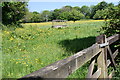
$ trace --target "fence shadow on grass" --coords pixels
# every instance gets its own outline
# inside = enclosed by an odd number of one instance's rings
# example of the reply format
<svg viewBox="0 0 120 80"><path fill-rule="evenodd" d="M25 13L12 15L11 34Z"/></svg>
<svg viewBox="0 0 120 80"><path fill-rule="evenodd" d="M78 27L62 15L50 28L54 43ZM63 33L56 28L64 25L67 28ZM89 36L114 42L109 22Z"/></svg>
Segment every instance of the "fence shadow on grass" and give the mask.
<svg viewBox="0 0 120 80"><path fill-rule="evenodd" d="M71 39L65 40L64 40L58 43L62 46L62 47L66 49L67 52L71 53L75 53L80 51L91 46L91 45L95 43L95 37L93 36L89 36L91 37L77 38L70 40ZM62 56L71 55L69 54L65 54Z"/></svg>

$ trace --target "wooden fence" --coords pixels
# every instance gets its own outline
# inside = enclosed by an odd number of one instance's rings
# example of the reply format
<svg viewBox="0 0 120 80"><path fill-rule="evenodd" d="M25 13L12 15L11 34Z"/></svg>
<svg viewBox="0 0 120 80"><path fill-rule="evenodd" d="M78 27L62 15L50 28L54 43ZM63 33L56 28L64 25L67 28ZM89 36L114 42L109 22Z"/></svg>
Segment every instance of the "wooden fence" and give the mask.
<svg viewBox="0 0 120 80"><path fill-rule="evenodd" d="M102 78L102 80L107 79L108 79L112 78L113 72L114 74L114 69L116 68L115 57L118 55L119 51L118 49L113 52L110 48L110 45L114 43L120 39L120 34L116 34L112 36L107 38L106 37L105 35L101 35L97 37L96 38L96 43L92 45L92 46L77 53L65 59L61 60L49 65L49 66L43 68L39 70L25 76L19 79L20 80L27 78L28 79L37 78L35 79L40 78L42 78L44 80L44 79L53 78L65 78L69 75L71 74L83 65L89 61L91 61L91 63L88 69L88 73L86 77L88 77L85 79L90 79L95 78L93 79L98 79ZM114 68L112 72L108 75L108 69L107 69L111 64ZM94 66L97 66L97 69L95 70Z"/></svg>
<svg viewBox="0 0 120 80"><path fill-rule="evenodd" d="M65 20L53 20L52 23L52 28L58 28L63 27L67 27L67 21Z"/></svg>

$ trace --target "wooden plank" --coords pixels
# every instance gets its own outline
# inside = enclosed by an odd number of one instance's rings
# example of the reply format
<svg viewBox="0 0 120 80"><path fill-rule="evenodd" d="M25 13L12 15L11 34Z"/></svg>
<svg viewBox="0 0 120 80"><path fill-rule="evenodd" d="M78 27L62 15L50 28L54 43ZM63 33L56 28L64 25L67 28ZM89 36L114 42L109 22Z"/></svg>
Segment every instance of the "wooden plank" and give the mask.
<svg viewBox="0 0 120 80"><path fill-rule="evenodd" d="M111 50L109 46L107 46L110 56L111 60L111 62L114 66L114 69L116 67L116 63L115 63L113 55Z"/></svg>
<svg viewBox="0 0 120 80"><path fill-rule="evenodd" d="M102 52L99 56L97 60L98 66L98 68L101 68L102 73L99 78L107 78L108 74L107 76L107 67L105 63L105 59L104 56L105 58L104 51L103 49Z"/></svg>
<svg viewBox="0 0 120 80"><path fill-rule="evenodd" d="M94 44L94 45L86 49L79 52L79 54L84 53L83 56L79 56L77 60L77 64L79 68L80 66L78 65L81 65L82 63L82 65L93 58L95 56L102 51L100 50L102 49L100 49L98 44Z"/></svg>
<svg viewBox="0 0 120 80"><path fill-rule="evenodd" d="M23 77L18 80L21 80L22 78L26 78L33 77L31 78L37 77L44 78L42 79L47 78L65 78L72 73L77 69L90 60L96 55L101 52L101 49L100 49L98 44L94 44L94 45L77 53L76 54L71 56L67 58L56 62L48 66L34 72Z"/></svg>
<svg viewBox="0 0 120 80"><path fill-rule="evenodd" d="M115 42L120 39L120 34L115 34L117 35L114 35L110 37L107 38L107 39L109 43L109 45ZM109 47L110 56L111 55L113 55L113 57L114 58L118 55L118 49L112 54L112 53ZM109 59L107 62L107 68L111 63L111 61ZM113 59L112 60L112 62L115 67L116 65L114 59ZM112 58L112 57L111 57L111 58Z"/></svg>
<svg viewBox="0 0 120 80"><path fill-rule="evenodd" d="M103 34L101 35L96 37L96 43L100 44L107 43L108 42L106 37L107 36ZM105 64L107 64L107 47L106 46L102 48L104 51Z"/></svg>
<svg viewBox="0 0 120 80"><path fill-rule="evenodd" d="M109 80L111 79L114 74L114 70L110 73L109 78Z"/></svg>
<svg viewBox="0 0 120 80"><path fill-rule="evenodd" d="M89 67L88 71L87 78L91 78L92 76L93 71L95 62L95 60L93 60Z"/></svg>
<svg viewBox="0 0 120 80"><path fill-rule="evenodd" d="M115 59L115 58L118 54L118 50L119 52L118 48L113 54L113 58Z"/></svg>
<svg viewBox="0 0 120 80"><path fill-rule="evenodd" d="M110 59L109 58L107 61L107 68L111 63Z"/></svg>
<svg viewBox="0 0 120 80"><path fill-rule="evenodd" d="M107 40L109 43L109 45L115 42L120 39L120 34L116 34L112 36L107 38Z"/></svg>
<svg viewBox="0 0 120 80"><path fill-rule="evenodd" d="M99 78L99 79L102 78L103 78L103 80L106 78L108 78L107 71L107 67L106 63L107 63L106 59L107 55L106 57L106 52L105 48L101 48L101 52L102 51L98 57L97 59L98 69L101 68L101 73L102 73ZM100 44L105 43L106 42L105 38L106 40L106 36L105 35L101 35L99 39L99 35L96 39L96 43L97 42ZM102 40L99 40L100 39ZM97 41L97 40L98 40L99 41Z"/></svg>
<svg viewBox="0 0 120 80"><path fill-rule="evenodd" d="M102 41L104 40L102 39L105 39L105 35L103 34L101 35L100 35L96 37L96 43L100 44L105 42Z"/></svg>
<svg viewBox="0 0 120 80"><path fill-rule="evenodd" d="M105 65L107 65L107 45L104 49L105 61ZM105 34L105 38L104 42L107 43L108 42Z"/></svg>
<svg viewBox="0 0 120 80"><path fill-rule="evenodd" d="M113 54L113 58L115 59L115 58L118 54L118 48ZM111 63L110 58L108 61L107 59L107 68Z"/></svg>
<svg viewBox="0 0 120 80"><path fill-rule="evenodd" d="M97 78L99 78L101 74L101 68L100 68L92 75L92 79L93 78L97 80Z"/></svg>

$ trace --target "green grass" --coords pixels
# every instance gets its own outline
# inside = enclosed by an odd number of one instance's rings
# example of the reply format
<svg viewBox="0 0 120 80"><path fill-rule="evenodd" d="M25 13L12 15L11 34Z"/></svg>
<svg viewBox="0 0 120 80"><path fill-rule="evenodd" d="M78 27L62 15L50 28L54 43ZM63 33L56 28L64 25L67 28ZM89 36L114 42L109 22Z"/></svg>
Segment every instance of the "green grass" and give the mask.
<svg viewBox="0 0 120 80"><path fill-rule="evenodd" d="M105 23L103 22L91 22L87 23L77 23L69 24L69 27L56 29L57 28L49 28L51 27L50 25L46 25L46 27L42 26L25 26L24 24L24 28L18 28L14 31L3 31L2 38L3 36L2 46L3 52L2 56L3 66L2 64L3 70L3 78L19 78L39 69L48 65L56 61L66 58L71 55L72 55L81 50L90 46L94 43L95 43L95 37L99 35L99 33L100 27ZM68 77L73 78L84 78L87 71L87 68L85 67L84 66L88 66L87 64L85 65L81 68L71 75Z"/></svg>
<svg viewBox="0 0 120 80"><path fill-rule="evenodd" d="M0 64L0 79L2 79L2 30L0 28L0 61L1 59Z"/></svg>

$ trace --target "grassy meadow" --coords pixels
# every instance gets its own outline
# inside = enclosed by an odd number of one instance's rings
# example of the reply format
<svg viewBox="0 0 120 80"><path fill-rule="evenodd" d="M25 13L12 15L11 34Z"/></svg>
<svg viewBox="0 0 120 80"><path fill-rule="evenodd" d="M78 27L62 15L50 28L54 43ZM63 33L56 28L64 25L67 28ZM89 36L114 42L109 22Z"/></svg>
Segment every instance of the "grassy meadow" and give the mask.
<svg viewBox="0 0 120 80"><path fill-rule="evenodd" d="M2 63L3 70L2 75L3 73L3 78L19 78L26 75L30 73L46 66L56 61L66 58L71 55L72 55L81 50L90 46L94 43L95 43L95 37L99 35L100 28L104 25L104 21L102 20L83 20L81 21L72 22L72 21L67 22L67 23L69 27L63 28L51 28L52 23L51 22L41 23L30 23L22 24L23 26L23 28L17 28L13 31L5 30L3 30L2 35L2 58L3 65ZM73 78L84 78L87 72L87 68L84 66L89 66L86 64L74 73L68 77Z"/></svg>

